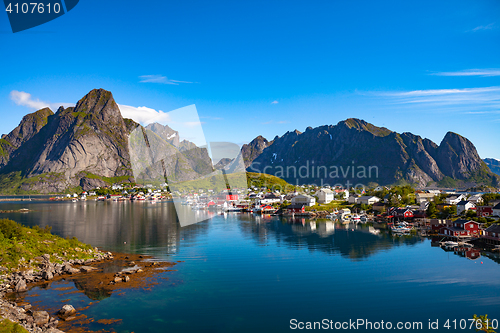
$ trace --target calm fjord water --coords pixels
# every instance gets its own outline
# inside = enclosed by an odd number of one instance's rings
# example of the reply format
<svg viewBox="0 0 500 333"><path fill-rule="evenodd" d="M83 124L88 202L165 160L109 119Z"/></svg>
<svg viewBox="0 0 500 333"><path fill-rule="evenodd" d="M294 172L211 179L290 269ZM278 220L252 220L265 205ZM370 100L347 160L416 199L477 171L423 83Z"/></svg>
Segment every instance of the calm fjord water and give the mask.
<svg viewBox="0 0 500 333"><path fill-rule="evenodd" d="M429 320L439 320L439 332L462 331L472 332L472 329L447 329L442 326L447 319L469 319L474 314L488 314L490 318L500 319L500 260L483 257L473 261L432 246L430 240L418 237L395 238L383 233L376 235L368 227L348 228L330 223L299 220L293 222L277 218L261 218L246 214L231 214L183 228L176 221L174 207L171 203L45 202L0 203L1 210L28 208L34 212L1 214L26 225L52 226L53 233L66 237L74 237L106 250L153 255L162 260L182 262L175 266L176 271L160 273L166 279L148 291L131 290L123 294L112 294L89 307L83 314L96 319L122 318L122 322L109 327L94 322L88 327L95 330L112 328L118 332L290 332L290 320L319 321L326 319L342 322L361 319L377 322L422 322L426 333ZM61 297L57 287L73 286L62 280L45 289L36 288L28 292L28 299L42 300L42 304L59 304L64 297L76 306L86 306L91 300L84 294L71 294Z"/></svg>

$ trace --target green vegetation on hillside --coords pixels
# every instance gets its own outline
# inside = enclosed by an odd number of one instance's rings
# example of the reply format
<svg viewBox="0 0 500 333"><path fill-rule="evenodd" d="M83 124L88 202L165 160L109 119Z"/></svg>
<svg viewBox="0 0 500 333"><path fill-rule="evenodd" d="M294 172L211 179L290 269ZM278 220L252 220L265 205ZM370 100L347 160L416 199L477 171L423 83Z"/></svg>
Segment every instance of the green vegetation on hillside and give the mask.
<svg viewBox="0 0 500 333"><path fill-rule="evenodd" d="M33 183L43 182L48 184L57 182L62 180L62 173L46 173L34 176L24 178L21 171L17 171L6 174L0 175L0 193L4 195L20 195L37 194L37 191L29 190L28 189Z"/></svg>
<svg viewBox="0 0 500 333"><path fill-rule="evenodd" d="M114 177L108 177L96 175L92 173L88 172L85 172L78 176L84 177L83 176L89 179L98 179L103 181L109 185L115 184L126 183L130 182L131 177L127 175Z"/></svg>
<svg viewBox="0 0 500 333"><path fill-rule="evenodd" d="M484 205L489 205L491 201L500 200L500 194L496 193L487 193L482 196L482 197L484 201Z"/></svg>
<svg viewBox="0 0 500 333"><path fill-rule="evenodd" d="M290 191L295 189L295 186L286 182L286 181L278 177L271 175L261 173L257 173L247 172L247 187L265 187L270 190L278 190L284 192Z"/></svg>
<svg viewBox="0 0 500 333"><path fill-rule="evenodd" d="M294 189L295 187L282 179L271 175L247 172L248 173L236 173L228 174L224 177L221 173L214 175L194 180L170 184L173 191L187 192L196 191L200 189L206 190L213 190L216 192L226 189L226 178L231 188L264 187L269 190L289 191Z"/></svg>
<svg viewBox="0 0 500 333"><path fill-rule="evenodd" d="M490 172L488 167L485 162L481 162L481 167L476 173L470 174L468 178L464 180L456 179L446 176L440 181L436 184L441 187L452 188L460 188L464 187L468 183L473 183L479 186L484 185L497 187L500 183L500 177Z"/></svg>
<svg viewBox="0 0 500 333"><path fill-rule="evenodd" d="M61 257L67 259L87 259L94 257L89 251L92 247L79 241L75 238L67 239L51 234L51 227L46 226L43 230L37 226L31 228L23 226L11 220L5 219L0 219L0 265L11 271L20 268L20 266L28 264L30 260L45 254L52 254L56 253ZM58 262L54 257L53 262Z"/></svg>
<svg viewBox="0 0 500 333"><path fill-rule="evenodd" d="M7 159L8 157L8 153L5 148L9 146L12 147L12 144L6 140L4 139L0 139L0 156Z"/></svg>
<svg viewBox="0 0 500 333"><path fill-rule="evenodd" d="M28 333L28 331L23 327L19 324L11 321L12 320L0 318L0 333Z"/></svg>

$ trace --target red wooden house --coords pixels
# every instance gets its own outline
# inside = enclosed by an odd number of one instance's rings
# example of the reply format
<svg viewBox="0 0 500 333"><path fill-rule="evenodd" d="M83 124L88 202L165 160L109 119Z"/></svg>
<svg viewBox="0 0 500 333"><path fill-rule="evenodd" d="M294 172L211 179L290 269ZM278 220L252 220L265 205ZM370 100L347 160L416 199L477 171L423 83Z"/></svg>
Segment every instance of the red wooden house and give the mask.
<svg viewBox="0 0 500 333"><path fill-rule="evenodd" d="M290 205L284 208L283 211L286 213L290 214L295 213L293 214L301 213L305 213L305 205L303 204L293 204L295 205Z"/></svg>
<svg viewBox="0 0 500 333"><path fill-rule="evenodd" d="M476 237L480 235L479 223L473 221L469 221L461 219L453 222L453 226L444 228L442 231L444 235L456 237Z"/></svg>
<svg viewBox="0 0 500 333"><path fill-rule="evenodd" d="M484 234L480 237L485 240L486 243L495 245L500 244L500 225L498 224L494 224L484 230Z"/></svg>
<svg viewBox="0 0 500 333"><path fill-rule="evenodd" d="M452 225L452 221L451 220L441 219L431 219L430 222L431 230L435 231L439 231L444 228L453 226Z"/></svg>
<svg viewBox="0 0 500 333"><path fill-rule="evenodd" d="M388 212L388 215L392 215L394 218L401 219L410 219L414 217L414 214L412 210L408 208L396 208L392 207L394 208L390 208Z"/></svg>
<svg viewBox="0 0 500 333"><path fill-rule="evenodd" d="M476 206L477 217L485 217L492 216L493 214L493 207L487 206L478 206L477 208Z"/></svg>
<svg viewBox="0 0 500 333"><path fill-rule="evenodd" d="M229 201L238 201L239 199L239 195L237 194L227 194L226 196L226 200Z"/></svg>

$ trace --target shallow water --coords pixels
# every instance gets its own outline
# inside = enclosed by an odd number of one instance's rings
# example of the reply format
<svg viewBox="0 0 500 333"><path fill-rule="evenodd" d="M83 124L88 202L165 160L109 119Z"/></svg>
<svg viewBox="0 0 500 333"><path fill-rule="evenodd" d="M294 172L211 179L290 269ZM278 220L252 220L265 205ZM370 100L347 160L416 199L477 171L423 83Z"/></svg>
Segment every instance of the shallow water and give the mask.
<svg viewBox="0 0 500 333"><path fill-rule="evenodd" d="M183 261L175 266L176 271L160 273L161 283L150 290L130 290L123 294L113 293L81 312L95 320L117 318L123 321L109 326L95 322L90 324L91 329L113 329L119 332L290 332L290 319L307 322L331 319L334 323L360 319L376 322L423 322L423 331L428 331L428 321L439 319L439 332L469 331L473 329L460 330L460 319L468 320L474 314L487 314L492 319L500 319L500 261L482 256L474 261L433 246L428 238L413 237L393 238L383 232L377 235L369 227L344 226L305 220L290 221L272 217L262 218L246 214L231 214L183 228L176 223L174 207L171 203L45 202L0 203L1 210L28 208L34 212L1 214L26 225L52 226L53 233L66 237L74 237L106 250L153 255L163 260ZM58 296L76 289L72 283L63 281L54 283L47 289L35 288L28 292L28 299L42 302L37 304L56 304L65 299L76 307L86 306L93 300L81 292ZM457 319L457 329L447 329L443 327L447 319ZM74 288L64 291L55 289L62 287Z"/></svg>

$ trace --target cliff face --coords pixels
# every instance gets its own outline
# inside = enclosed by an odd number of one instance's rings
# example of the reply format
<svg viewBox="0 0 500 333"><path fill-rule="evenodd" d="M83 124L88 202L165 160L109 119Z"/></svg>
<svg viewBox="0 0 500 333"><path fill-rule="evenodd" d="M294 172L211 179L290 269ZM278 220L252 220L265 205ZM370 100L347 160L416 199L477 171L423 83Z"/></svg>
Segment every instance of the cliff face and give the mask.
<svg viewBox="0 0 500 333"><path fill-rule="evenodd" d="M258 136L248 144L243 145L241 150L241 154L246 167L250 166L253 160L261 154L265 148L266 148L271 144L268 140L261 136Z"/></svg>
<svg viewBox="0 0 500 333"><path fill-rule="evenodd" d="M178 132L167 126L153 124L143 127L132 120L123 119L111 92L101 89L91 91L73 107L67 108L60 107L55 114L48 108L26 115L14 130L0 139L0 192L33 191L44 193L60 192L77 187L87 189L119 182L133 182L137 180L172 181L191 180L211 173L213 169L207 149L201 148L186 140L180 141ZM397 133L357 119L348 119L335 125L307 128L305 132L293 131L269 141L260 136L242 147L241 154L234 160L221 162L216 168L224 167L228 173L240 170L243 162L248 171L272 174L293 183L341 184L345 186L348 180L352 185L373 182L381 184L404 182L425 185L430 183L447 184L484 184L497 186L500 178L491 172L486 163L481 160L473 144L465 138L455 133L448 133L439 145L410 133Z"/></svg>
<svg viewBox="0 0 500 333"><path fill-rule="evenodd" d="M84 190L119 182L135 182L134 174L131 162L129 139L131 133L144 128L132 120L122 118L119 108L110 92L102 89L97 89L91 91L77 103L75 107L66 108L60 107L55 114L49 109L43 109L24 117L19 126L0 140L0 190L36 191L42 193L54 193L81 186ZM179 167L194 169L185 177L195 177L199 172L207 169L207 158L211 168L211 162L205 149L204 151L194 146L180 157L177 153L170 154L182 160L175 162ZM178 151L173 145L179 145L178 135L172 136L175 132L167 126L156 124L146 131L153 133L162 143ZM158 131L159 135L154 134L153 130ZM164 141L160 136L167 136Z"/></svg>
<svg viewBox="0 0 500 333"><path fill-rule="evenodd" d="M401 182L413 183L423 186L434 182L438 183L444 180L459 180L463 182L481 182L491 184L498 184L498 178L486 169L472 143L466 139L454 133L448 133L439 146L431 141L410 133L396 133L385 128L377 127L362 120L348 119L333 126L309 127L303 134L298 131L288 132L281 137L276 137L271 145L264 148L248 167L247 171L269 173L296 184L312 183L333 185L337 184L345 186L348 180L351 185L368 183L389 184ZM258 142L264 142L262 138L258 138Z"/></svg>
<svg viewBox="0 0 500 333"><path fill-rule="evenodd" d="M145 128L155 133L156 134L166 142L174 146L174 147L178 147L180 142L179 139L179 133L176 131L172 129L167 125L162 125L158 123L154 123L146 126Z"/></svg>
<svg viewBox="0 0 500 333"><path fill-rule="evenodd" d="M24 184L21 189L42 192L59 192L71 187L81 186L86 188L105 184L103 177L112 178L117 177L133 179L128 149L128 128L111 93L102 89L97 89L90 92L73 107L65 109L61 107L53 116L48 109L37 111L34 115L41 113L48 116L45 124L39 121L37 117L30 116L31 121L23 123L6 137L21 137L16 132L22 133L25 128L31 136L23 141L16 140L21 144L9 155L9 163L1 169L1 173L20 172L23 178L35 178L28 184Z"/></svg>
<svg viewBox="0 0 500 333"><path fill-rule="evenodd" d="M42 129L47 123L49 117L53 115L53 113L49 108L45 108L24 116L19 125L12 131L8 135L4 135L0 141L0 168L4 167L8 163L11 154L23 144L28 141Z"/></svg>

